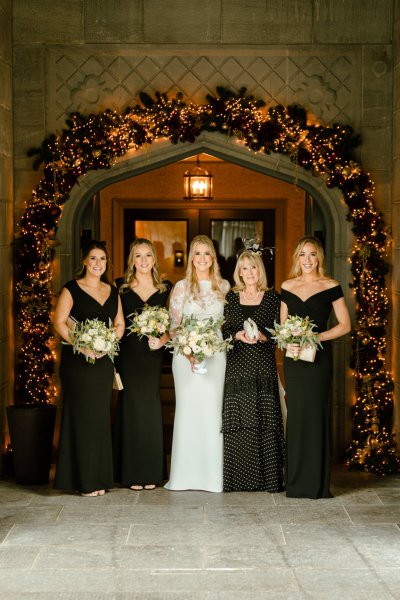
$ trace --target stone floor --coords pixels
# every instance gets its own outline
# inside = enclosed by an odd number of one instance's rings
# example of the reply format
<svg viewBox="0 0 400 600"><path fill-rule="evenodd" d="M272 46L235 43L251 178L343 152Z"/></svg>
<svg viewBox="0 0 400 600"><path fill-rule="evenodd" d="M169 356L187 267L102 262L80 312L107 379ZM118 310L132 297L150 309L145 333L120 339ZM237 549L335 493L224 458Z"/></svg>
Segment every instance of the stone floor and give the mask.
<svg viewBox="0 0 400 600"><path fill-rule="evenodd" d="M379 600L400 599L400 475L384 478L337 468L334 473L332 490L336 496L330 500L304 500L286 499L285 494L251 493L214 494L202 492L170 492L162 490L134 492L116 488L103 497L87 498L56 492L49 486L24 488L9 480L0 481L0 600L35 599L63 600L194 599L214 600L257 599Z"/></svg>

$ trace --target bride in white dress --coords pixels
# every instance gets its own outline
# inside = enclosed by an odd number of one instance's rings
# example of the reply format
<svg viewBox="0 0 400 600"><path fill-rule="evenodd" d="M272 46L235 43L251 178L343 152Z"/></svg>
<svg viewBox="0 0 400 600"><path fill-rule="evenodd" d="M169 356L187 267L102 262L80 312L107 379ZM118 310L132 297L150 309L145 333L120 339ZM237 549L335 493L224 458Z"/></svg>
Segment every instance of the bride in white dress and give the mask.
<svg viewBox="0 0 400 600"><path fill-rule="evenodd" d="M176 404L171 461L170 478L165 488L171 490L203 490L211 492L222 492L223 486L222 470L223 464L223 439L221 431L223 394L226 359L226 352L219 352L206 359L206 374L196 374L193 370L195 360L179 354L174 355L172 365L175 388ZM192 240L189 252L186 277L176 283L170 299L171 337L184 316L192 315L200 319L210 317L217 319L223 317L224 299L229 289L229 283L220 276L215 249L211 240L207 236L199 235Z"/></svg>

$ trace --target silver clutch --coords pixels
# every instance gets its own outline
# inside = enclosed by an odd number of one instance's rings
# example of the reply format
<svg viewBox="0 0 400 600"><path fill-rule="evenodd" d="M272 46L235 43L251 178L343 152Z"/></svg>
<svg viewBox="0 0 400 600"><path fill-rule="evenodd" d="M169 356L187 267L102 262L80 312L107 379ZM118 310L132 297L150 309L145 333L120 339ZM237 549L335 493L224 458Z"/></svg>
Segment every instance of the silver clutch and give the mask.
<svg viewBox="0 0 400 600"><path fill-rule="evenodd" d="M244 330L248 338L252 340L258 339L259 335L259 330L257 324L250 318L249 318L244 321Z"/></svg>

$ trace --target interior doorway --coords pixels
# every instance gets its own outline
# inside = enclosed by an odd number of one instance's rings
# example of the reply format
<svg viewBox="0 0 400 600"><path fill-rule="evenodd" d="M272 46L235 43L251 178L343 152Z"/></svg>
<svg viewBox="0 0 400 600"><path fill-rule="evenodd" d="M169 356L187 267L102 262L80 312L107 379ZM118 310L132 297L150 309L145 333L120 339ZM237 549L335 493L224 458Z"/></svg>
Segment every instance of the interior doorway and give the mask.
<svg viewBox="0 0 400 600"><path fill-rule="evenodd" d="M190 209L165 209L161 210L141 209L124 209L124 263L126 264L130 245L135 238L140 237L151 239L156 248L160 271L164 278L175 283L184 276L190 242L195 236L201 234L206 235L212 239L216 249L221 275L232 284L237 252L247 244L258 243L264 250L263 255L270 287L275 285L275 208L255 209L228 209L192 208Z"/></svg>

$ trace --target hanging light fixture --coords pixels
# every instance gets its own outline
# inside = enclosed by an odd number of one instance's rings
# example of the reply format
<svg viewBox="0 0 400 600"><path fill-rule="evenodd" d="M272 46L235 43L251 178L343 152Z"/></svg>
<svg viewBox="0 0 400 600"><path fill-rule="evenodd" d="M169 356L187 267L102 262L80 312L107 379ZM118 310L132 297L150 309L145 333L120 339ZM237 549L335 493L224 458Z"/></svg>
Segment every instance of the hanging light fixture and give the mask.
<svg viewBox="0 0 400 600"><path fill-rule="evenodd" d="M206 170L200 167L199 155L197 156L196 165L191 170L187 170L184 174L184 199L212 199L212 183L213 175Z"/></svg>

